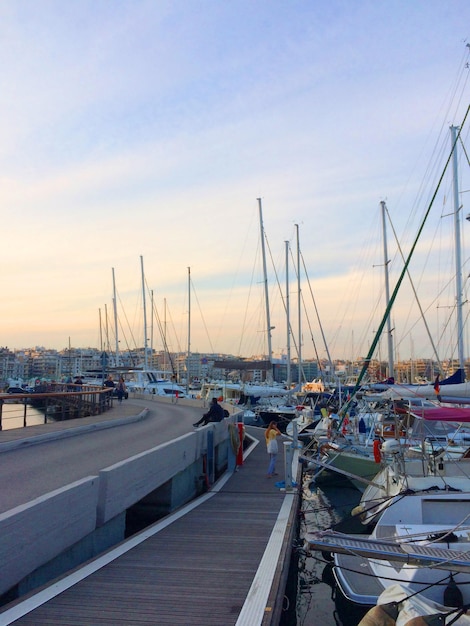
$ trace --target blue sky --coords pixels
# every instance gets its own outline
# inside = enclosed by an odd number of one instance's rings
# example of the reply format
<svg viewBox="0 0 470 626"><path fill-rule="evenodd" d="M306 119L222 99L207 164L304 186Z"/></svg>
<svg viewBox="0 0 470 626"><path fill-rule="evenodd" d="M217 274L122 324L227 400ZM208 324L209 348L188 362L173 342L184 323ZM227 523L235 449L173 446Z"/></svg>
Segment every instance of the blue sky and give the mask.
<svg viewBox="0 0 470 626"><path fill-rule="evenodd" d="M0 198L4 228L1 254L4 294L0 308L0 344L14 349L35 345L57 347L100 347L99 310L112 317L112 267L115 271L119 316L123 327L121 345L143 344L140 256L144 259L145 277L161 319L167 320L170 347L186 349L188 321L188 266L192 276L191 348L251 356L265 351L265 341L257 198L262 197L265 230L273 261L268 261L272 304L274 352L285 352L287 342L281 292L285 287L285 240L290 241L295 258L295 224L299 225L301 248L308 274L301 282L307 310L302 343L304 356L325 355L309 293L312 288L332 358L365 355L384 309L380 266L382 262L379 202L385 199L404 249L408 249L449 151L448 126L461 123L469 103L469 41L470 5L466 0L369 2L314 1L84 1L7 0L0 3L1 96L0 101ZM436 275L446 273L437 253L428 252L443 208L443 200L420 247L422 263L415 268L438 335L445 322L436 319ZM401 357L431 355L405 294L394 319ZM296 336L296 278L291 267L291 316ZM399 261L391 265L391 286L399 269ZM468 189L468 164L463 174L462 189ZM448 232L439 236L449 249Z"/></svg>

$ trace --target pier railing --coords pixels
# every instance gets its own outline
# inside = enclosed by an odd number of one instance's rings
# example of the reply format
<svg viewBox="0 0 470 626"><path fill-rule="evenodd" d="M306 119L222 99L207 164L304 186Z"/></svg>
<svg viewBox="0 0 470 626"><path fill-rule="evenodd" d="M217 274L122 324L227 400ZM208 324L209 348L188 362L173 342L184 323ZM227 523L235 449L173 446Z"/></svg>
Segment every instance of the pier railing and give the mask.
<svg viewBox="0 0 470 626"><path fill-rule="evenodd" d="M4 393L0 394L0 430L13 428L24 427L41 423L86 417L100 414L112 408L113 404L113 389L90 385L78 385L70 383L47 383L36 387L29 392L14 394Z"/></svg>

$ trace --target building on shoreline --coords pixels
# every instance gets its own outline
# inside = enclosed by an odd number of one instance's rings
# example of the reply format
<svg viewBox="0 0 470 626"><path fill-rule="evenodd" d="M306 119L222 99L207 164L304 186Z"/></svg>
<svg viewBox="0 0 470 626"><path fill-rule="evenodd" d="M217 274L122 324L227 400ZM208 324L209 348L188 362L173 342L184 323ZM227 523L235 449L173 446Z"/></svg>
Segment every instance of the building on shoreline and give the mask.
<svg viewBox="0 0 470 626"><path fill-rule="evenodd" d="M27 383L37 380L62 381L92 372L96 374L108 371L140 368L145 361L149 369L160 372L167 378L173 377L181 383L201 382L214 379L235 382L265 383L271 374L274 382L285 383L287 376L287 364L284 358L276 359L271 363L262 355L249 358L236 357L232 355L201 353L168 353L164 351L147 350L146 360L143 348L121 352L116 366L114 355L94 348L66 348L60 351L38 346L14 351L0 346L0 388L5 389L10 380L21 380ZM357 376L364 361L359 357L356 361L339 360L333 361L333 368L326 361L307 360L302 363L303 378L308 381L320 378L339 380L344 384ZM424 380L433 381L438 372L437 362L427 359L404 360L395 365L396 382L409 383ZM387 379L387 363L372 359L368 372L370 380L378 381ZM458 361L442 362L444 370L441 377L448 376L458 369ZM298 363L294 360L291 364L291 378L294 383L298 381ZM468 361L465 368L468 375Z"/></svg>

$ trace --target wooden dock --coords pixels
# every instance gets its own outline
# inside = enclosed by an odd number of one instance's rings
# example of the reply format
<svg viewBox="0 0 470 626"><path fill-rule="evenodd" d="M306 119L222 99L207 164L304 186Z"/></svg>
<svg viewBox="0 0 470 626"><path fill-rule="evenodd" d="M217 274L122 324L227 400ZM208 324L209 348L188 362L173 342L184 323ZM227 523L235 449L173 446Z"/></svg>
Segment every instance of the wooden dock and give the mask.
<svg viewBox="0 0 470 626"><path fill-rule="evenodd" d="M243 466L237 471L226 475L205 495L65 576L3 608L0 614L0 624L82 626L111 624L148 625L265 626L278 624L283 607L284 593L296 523L299 499L298 489L282 490L282 484L266 477L267 459L263 429L246 428L253 443L246 452ZM277 467L282 481L283 453L281 444Z"/></svg>

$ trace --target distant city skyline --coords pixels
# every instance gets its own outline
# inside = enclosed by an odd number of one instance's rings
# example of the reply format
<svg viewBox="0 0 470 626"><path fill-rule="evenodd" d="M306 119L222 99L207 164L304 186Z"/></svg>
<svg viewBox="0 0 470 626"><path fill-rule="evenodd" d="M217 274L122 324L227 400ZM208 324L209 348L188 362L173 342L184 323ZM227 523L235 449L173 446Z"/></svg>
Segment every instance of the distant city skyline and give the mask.
<svg viewBox="0 0 470 626"><path fill-rule="evenodd" d="M366 354L385 310L383 245L380 202L385 199L392 223L387 226L391 292L403 266L398 240L406 259L450 152L450 125L462 125L470 102L469 1L397 0L392 3L326 1L238 0L234 3L162 2L65 3L17 0L0 4L0 48L4 88L0 105L0 201L3 208L4 244L0 250L4 295L0 309L0 344L15 349L36 345L100 348L105 332L115 341L112 270L115 274L119 344L124 348L144 344L141 256L146 280L147 338L162 349L164 334L172 351L191 350L239 355L267 354L266 323L257 198L261 198L266 238L273 354L287 354L287 287L291 327L290 344L293 359L300 342L303 358L351 359ZM452 221L452 173L447 170L410 264L413 288L406 277L392 311L395 358L435 357L413 290L417 293L440 358L455 356L455 298ZM467 121L459 144L461 224L465 247L470 182ZM301 334L298 327L297 227L300 241ZM467 279L463 280L464 319L468 316ZM465 249L462 256L463 277L470 275ZM384 357L387 339L383 337L376 353Z"/></svg>

